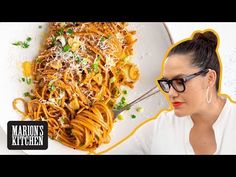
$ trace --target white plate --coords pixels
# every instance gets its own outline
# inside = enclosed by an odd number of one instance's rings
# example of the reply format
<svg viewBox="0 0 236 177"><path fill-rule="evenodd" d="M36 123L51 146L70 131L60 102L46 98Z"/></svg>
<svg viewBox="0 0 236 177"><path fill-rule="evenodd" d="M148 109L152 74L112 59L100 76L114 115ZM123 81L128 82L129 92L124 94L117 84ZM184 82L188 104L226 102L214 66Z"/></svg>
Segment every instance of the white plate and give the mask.
<svg viewBox="0 0 236 177"><path fill-rule="evenodd" d="M20 116L12 107L12 102L15 97L22 97L23 93L28 90L25 84L19 82L19 79L22 75L20 64L22 61L31 60L38 54L40 43L47 25L46 23L0 23L0 46L1 50L0 71L2 85L0 88L0 99L1 97L0 106L0 124L6 133L7 131L7 122L11 120L19 120ZM138 40L135 46L135 54L132 61L139 66L141 75L140 80L136 83L135 87L132 91L128 91L127 102L133 100L154 86L156 77L160 74L161 62L167 49L171 44L171 40L168 32L163 23L129 23L131 29L133 29L137 31L136 37ZM101 145L96 152L102 151L110 147L114 144L120 141L127 136L139 125L146 120L156 115L160 109L169 107L165 98L161 93L154 96L143 101L124 114L124 120L116 122L111 133L111 142L108 144ZM47 150L27 150L26 153L31 154L86 154L87 152L71 149L53 140L49 139L49 145ZM23 49L12 45L11 43L20 40L25 40L29 36L33 38L28 49ZM135 109L138 105L144 108L144 113L137 113ZM135 114L137 116L135 120L131 118L131 114ZM42 24L42 29L37 27Z"/></svg>

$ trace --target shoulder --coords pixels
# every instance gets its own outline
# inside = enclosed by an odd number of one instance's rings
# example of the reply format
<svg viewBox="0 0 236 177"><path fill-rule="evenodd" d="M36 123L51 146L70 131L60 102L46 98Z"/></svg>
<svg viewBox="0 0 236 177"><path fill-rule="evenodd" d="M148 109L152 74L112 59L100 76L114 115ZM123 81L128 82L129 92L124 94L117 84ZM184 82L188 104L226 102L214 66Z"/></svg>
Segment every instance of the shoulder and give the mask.
<svg viewBox="0 0 236 177"><path fill-rule="evenodd" d="M225 107L226 107L223 115L228 117L234 121L235 122L236 122L236 118L235 120L236 114L236 102L232 100L228 99L227 99Z"/></svg>
<svg viewBox="0 0 236 177"><path fill-rule="evenodd" d="M173 124L173 122L176 122L176 117L173 110L164 110L157 114L155 118L153 118L149 121L144 124L140 129L140 131L145 132L150 132L147 134L151 135L156 134L156 131L161 128L163 128L167 126L171 127Z"/></svg>
<svg viewBox="0 0 236 177"><path fill-rule="evenodd" d="M231 116L235 117L236 115L236 101L232 100L229 96L225 97L227 96L223 96L223 97L226 101L224 106L222 110L222 114L225 116Z"/></svg>
<svg viewBox="0 0 236 177"><path fill-rule="evenodd" d="M152 147L156 146L159 142L163 143L169 141L167 142L172 142L175 138L179 133L178 132L183 129L184 122L182 121L186 120L182 117L177 117L174 112L173 110L164 110L159 113L156 117L156 118L151 120L147 122L138 129L133 138L135 143L140 151L141 152L145 154L150 154L152 151ZM157 144L156 140L158 140Z"/></svg>
<svg viewBox="0 0 236 177"><path fill-rule="evenodd" d="M175 115L174 110L164 110L166 111L162 111L157 117L155 122L160 126L158 127L167 126L176 126L183 123L185 120L186 116L184 117L179 117Z"/></svg>
<svg viewBox="0 0 236 177"><path fill-rule="evenodd" d="M228 98L226 104L228 104L230 109L236 112L236 101L229 99Z"/></svg>

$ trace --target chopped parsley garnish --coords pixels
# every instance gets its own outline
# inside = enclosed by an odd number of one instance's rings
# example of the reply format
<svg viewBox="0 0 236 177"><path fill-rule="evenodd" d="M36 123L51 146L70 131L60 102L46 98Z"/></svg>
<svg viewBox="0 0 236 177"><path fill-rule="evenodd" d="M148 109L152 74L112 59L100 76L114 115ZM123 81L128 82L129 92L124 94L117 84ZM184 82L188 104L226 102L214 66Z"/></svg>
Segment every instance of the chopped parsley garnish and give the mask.
<svg viewBox="0 0 236 177"><path fill-rule="evenodd" d="M26 41L29 42L33 39L31 37L27 37Z"/></svg>
<svg viewBox="0 0 236 177"><path fill-rule="evenodd" d="M120 120L124 120L124 119L123 115L120 114L116 117Z"/></svg>
<svg viewBox="0 0 236 177"><path fill-rule="evenodd" d="M63 48L63 52L65 52L69 51L71 47L69 45L65 45Z"/></svg>
<svg viewBox="0 0 236 177"><path fill-rule="evenodd" d="M29 44L27 42L23 42L22 47L23 48L28 48L29 46Z"/></svg>
<svg viewBox="0 0 236 177"><path fill-rule="evenodd" d="M110 84L114 83L116 81L116 77L113 76L109 81Z"/></svg>
<svg viewBox="0 0 236 177"><path fill-rule="evenodd" d="M21 78L22 81L25 82L25 78Z"/></svg>
<svg viewBox="0 0 236 177"><path fill-rule="evenodd" d="M94 60L94 64L93 62L92 67L95 73L97 73L99 70L99 68L100 56L99 56Z"/></svg>
<svg viewBox="0 0 236 177"><path fill-rule="evenodd" d="M28 77L24 78L23 76L20 80L20 82L26 82L29 86L32 82L32 79Z"/></svg>
<svg viewBox="0 0 236 177"><path fill-rule="evenodd" d="M102 37L100 40L101 44L102 43L107 39L103 37Z"/></svg>
<svg viewBox="0 0 236 177"><path fill-rule="evenodd" d="M51 87L54 81L55 80L51 80L48 84L49 87Z"/></svg>
<svg viewBox="0 0 236 177"><path fill-rule="evenodd" d="M53 91L57 89L56 88L53 84L55 81L56 80L52 80L48 83L49 91Z"/></svg>
<svg viewBox="0 0 236 177"><path fill-rule="evenodd" d="M56 102L60 105L61 105L62 101L62 99L60 99Z"/></svg>
<svg viewBox="0 0 236 177"><path fill-rule="evenodd" d="M56 89L57 88L53 85L50 87L50 91L55 91Z"/></svg>
<svg viewBox="0 0 236 177"><path fill-rule="evenodd" d="M26 97L30 96L30 93L29 92L25 92L24 95Z"/></svg>
<svg viewBox="0 0 236 177"><path fill-rule="evenodd" d="M12 43L12 44L17 46L22 45L22 41L18 41L14 43Z"/></svg>
<svg viewBox="0 0 236 177"><path fill-rule="evenodd" d="M122 97L119 103L114 106L114 109L121 109L127 105L126 100L126 98L124 97Z"/></svg>
<svg viewBox="0 0 236 177"><path fill-rule="evenodd" d="M60 89L59 90L59 97L60 99L64 97L65 95L65 91L64 91Z"/></svg>
<svg viewBox="0 0 236 177"><path fill-rule="evenodd" d="M88 61L86 59L82 59L82 61L81 62L83 67L87 65Z"/></svg>
<svg viewBox="0 0 236 177"><path fill-rule="evenodd" d="M55 45L56 41L56 37L54 36L52 36L51 39L52 44Z"/></svg>
<svg viewBox="0 0 236 177"><path fill-rule="evenodd" d="M82 60L78 55L75 59L77 63L80 63Z"/></svg>
<svg viewBox="0 0 236 177"><path fill-rule="evenodd" d="M98 63L94 63L92 66L95 73L97 73L99 71L98 66L99 66Z"/></svg>
<svg viewBox="0 0 236 177"><path fill-rule="evenodd" d="M57 30L56 34L59 36L64 34L64 29L61 29Z"/></svg>
<svg viewBox="0 0 236 177"><path fill-rule="evenodd" d="M65 123L65 119L63 115L62 117L60 117L61 122L64 124Z"/></svg>
<svg viewBox="0 0 236 177"><path fill-rule="evenodd" d="M70 35L74 33L73 29L68 29L67 32L67 34L71 34Z"/></svg>
<svg viewBox="0 0 236 177"><path fill-rule="evenodd" d="M127 93L127 90L124 90L121 92L125 95L127 95L128 91Z"/></svg>
<svg viewBox="0 0 236 177"><path fill-rule="evenodd" d="M128 106L126 110L130 110L131 109L130 105L129 108Z"/></svg>
<svg viewBox="0 0 236 177"><path fill-rule="evenodd" d="M131 117L133 119L137 118L136 117L136 115L132 114Z"/></svg>
<svg viewBox="0 0 236 177"><path fill-rule="evenodd" d="M124 97L122 97L121 100L122 103L126 103L126 98Z"/></svg>
<svg viewBox="0 0 236 177"><path fill-rule="evenodd" d="M26 82L29 86L32 82L32 79L30 78L26 78Z"/></svg>
<svg viewBox="0 0 236 177"><path fill-rule="evenodd" d="M14 43L12 43L12 45L19 46L23 48L28 48L29 46L29 42L33 39L31 37L27 37L25 41L18 41Z"/></svg>

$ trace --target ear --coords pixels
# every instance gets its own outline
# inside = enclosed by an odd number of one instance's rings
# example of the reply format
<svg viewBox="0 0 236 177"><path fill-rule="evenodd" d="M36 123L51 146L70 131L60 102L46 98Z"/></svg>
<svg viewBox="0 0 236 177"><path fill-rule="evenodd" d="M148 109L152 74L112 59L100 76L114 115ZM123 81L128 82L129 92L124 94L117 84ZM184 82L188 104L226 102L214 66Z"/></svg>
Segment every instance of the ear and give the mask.
<svg viewBox="0 0 236 177"><path fill-rule="evenodd" d="M215 85L217 77L217 75L215 71L211 69L209 69L209 72L207 74L207 83L209 84L206 84L210 87L213 87Z"/></svg>

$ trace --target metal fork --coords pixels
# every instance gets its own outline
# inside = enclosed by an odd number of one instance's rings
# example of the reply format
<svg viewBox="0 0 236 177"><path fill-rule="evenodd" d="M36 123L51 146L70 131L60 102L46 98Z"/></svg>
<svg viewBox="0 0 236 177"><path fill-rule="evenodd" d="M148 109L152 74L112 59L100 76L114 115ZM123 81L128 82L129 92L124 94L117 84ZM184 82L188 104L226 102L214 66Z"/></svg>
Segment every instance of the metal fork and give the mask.
<svg viewBox="0 0 236 177"><path fill-rule="evenodd" d="M114 119L116 119L118 115L124 111L129 109L134 105L151 96L159 92L160 92L160 90L156 90L157 88L156 86L154 87L139 97L122 108L120 109L113 109L114 117Z"/></svg>

